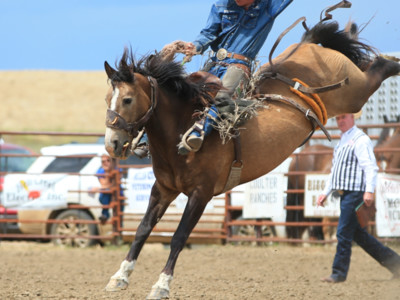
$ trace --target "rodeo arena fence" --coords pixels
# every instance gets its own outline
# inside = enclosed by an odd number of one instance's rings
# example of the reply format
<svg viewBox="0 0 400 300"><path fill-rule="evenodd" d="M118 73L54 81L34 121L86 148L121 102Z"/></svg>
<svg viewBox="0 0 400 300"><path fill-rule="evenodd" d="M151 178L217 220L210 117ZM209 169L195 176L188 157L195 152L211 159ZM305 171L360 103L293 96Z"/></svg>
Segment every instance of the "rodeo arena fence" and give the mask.
<svg viewBox="0 0 400 300"><path fill-rule="evenodd" d="M40 154L14 154L0 149L0 240L32 240L51 241L56 244L83 247L106 242L116 243L132 241L146 209L154 177L150 160L117 161L117 169L103 175L113 180L113 187L101 193L111 194L112 200L107 206L99 202L99 184L97 171L101 164L101 156L104 152L104 143L91 144L81 143L41 148ZM228 243L266 245L278 242L323 244L336 242L336 235L326 235L327 228L335 230L339 213L338 199L332 196L325 208L316 208L315 199L323 189L328 171L299 169L296 163L289 164L306 156L332 155L332 149L304 152L299 148L280 166L268 174L213 198L189 238L188 244L201 244L206 243L223 244ZM382 241L399 241L400 229L400 168L384 169L380 166L378 185L376 195L377 217L369 222L369 230ZM153 230L148 242L169 243L178 224L187 200L184 195L180 195L170 206L161 220ZM0 141L7 141L8 137L24 136L31 139L41 135L51 140L57 137L102 139L102 134L31 132L8 132L0 132ZM34 161L25 171L10 171L11 161L27 157ZM358 125L367 133L372 129L382 131L387 128L400 130L400 123L375 125ZM375 156L385 153L400 156L400 147L375 147ZM317 132L304 148L323 141L324 137ZM335 145L339 135L336 127L326 127L332 134L333 141L329 146ZM104 209L110 211L110 217L105 221L99 218ZM368 134L375 144L381 135ZM294 184L288 186L288 177L295 178Z"/></svg>

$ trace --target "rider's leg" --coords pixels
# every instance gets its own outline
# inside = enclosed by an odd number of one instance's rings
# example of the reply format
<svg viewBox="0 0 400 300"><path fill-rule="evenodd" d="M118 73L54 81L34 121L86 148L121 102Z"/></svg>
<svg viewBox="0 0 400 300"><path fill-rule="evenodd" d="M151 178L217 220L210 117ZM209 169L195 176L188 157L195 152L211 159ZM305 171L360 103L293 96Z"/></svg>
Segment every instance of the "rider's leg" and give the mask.
<svg viewBox="0 0 400 300"><path fill-rule="evenodd" d="M204 137L208 135L212 130L212 125L216 123L214 120L217 116L217 110L215 106L212 106L206 116L205 120L196 121L195 125L190 129L191 133L183 135L185 140L180 143L178 151L181 154L186 154L191 151L196 152L201 148ZM222 81L223 88L216 94L215 101L218 103L227 100L232 100L232 97L237 90L238 87L246 85L249 79L248 73L245 70L245 69L232 64L233 65L229 65L223 78Z"/></svg>
<svg viewBox="0 0 400 300"><path fill-rule="evenodd" d="M218 92L215 98L216 102L221 102L225 100L232 100L232 96L237 92L241 97L241 91L238 91L241 87L246 86L249 80L249 75L247 69L244 65L238 64L229 65L225 74L222 80L222 84L223 88Z"/></svg>

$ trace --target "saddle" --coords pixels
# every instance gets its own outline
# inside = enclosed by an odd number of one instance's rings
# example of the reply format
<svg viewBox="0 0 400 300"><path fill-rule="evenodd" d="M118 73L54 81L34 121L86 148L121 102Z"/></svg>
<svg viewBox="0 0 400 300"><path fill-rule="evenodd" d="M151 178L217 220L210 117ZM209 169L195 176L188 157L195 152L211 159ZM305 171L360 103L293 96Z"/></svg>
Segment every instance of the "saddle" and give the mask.
<svg viewBox="0 0 400 300"><path fill-rule="evenodd" d="M214 75L204 71L199 71L192 73L188 76L188 80L195 83L203 82L204 84L208 84L216 88L209 89L208 93L212 98L216 98L215 97L218 92L222 87L222 82L220 78Z"/></svg>

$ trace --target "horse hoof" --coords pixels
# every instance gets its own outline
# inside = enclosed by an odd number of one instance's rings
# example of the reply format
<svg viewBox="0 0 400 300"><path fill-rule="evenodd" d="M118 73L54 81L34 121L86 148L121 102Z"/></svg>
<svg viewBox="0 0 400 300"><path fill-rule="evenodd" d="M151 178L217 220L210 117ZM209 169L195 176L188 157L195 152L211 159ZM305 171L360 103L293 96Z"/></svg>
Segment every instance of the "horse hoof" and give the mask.
<svg viewBox="0 0 400 300"><path fill-rule="evenodd" d="M128 287L128 283L125 281L121 279L115 279L111 278L105 289L108 292L114 292L126 289Z"/></svg>
<svg viewBox="0 0 400 300"><path fill-rule="evenodd" d="M150 293L146 298L146 300L154 300L169 299L169 290L162 288L157 287L152 289Z"/></svg>

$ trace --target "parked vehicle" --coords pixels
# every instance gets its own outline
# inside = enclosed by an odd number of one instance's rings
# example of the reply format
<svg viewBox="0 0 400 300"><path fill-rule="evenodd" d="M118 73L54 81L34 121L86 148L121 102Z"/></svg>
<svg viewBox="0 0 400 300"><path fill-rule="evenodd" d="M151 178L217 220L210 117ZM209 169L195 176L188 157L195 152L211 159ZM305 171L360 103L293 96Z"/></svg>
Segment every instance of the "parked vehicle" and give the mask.
<svg viewBox="0 0 400 300"><path fill-rule="evenodd" d="M36 185L39 194L43 192L37 186L50 186L54 184L54 192L56 196L66 192L66 199L59 201L55 195L51 201L36 197L28 197L28 202L22 203L18 208L19 227L22 233L26 234L53 235L72 235L87 236L106 235L111 229L111 225L100 225L92 223L84 223L78 224L70 223L47 223L43 221L54 220L80 220L97 221L100 214L101 208L86 208L92 206L99 206L98 194L89 193L91 189L100 185L95 175L101 164L100 155L105 152L104 146L96 144L68 144L66 145L45 147L41 149L41 156L30 166L20 181L25 181L25 189L31 193L35 191L30 189ZM53 243L73 246L84 247L97 243L98 239L76 238L52 238ZM71 209L67 207L72 204L79 205L78 208ZM31 220L37 223L26 223L22 220Z"/></svg>
<svg viewBox="0 0 400 300"><path fill-rule="evenodd" d="M75 143L41 148L41 154L27 170L25 174L21 174L17 177L10 175L5 179L9 191L7 201L19 201L18 210L19 228L23 234L46 235L83 236L80 238L53 238L52 242L57 245L65 245L81 247L85 247L96 244L99 240L95 238L89 240L87 236L108 236L112 229L110 224L82 223L50 223L46 221L53 220L63 221L68 220L75 220L98 221L101 214L99 199L99 194L91 192L92 188L99 187L99 182L96 173L101 165L101 155L106 153L103 144L82 144ZM141 159L131 156L128 160L120 161L121 169L124 165L145 164L151 164L151 159ZM51 187L51 197L43 196L46 187ZM76 205L71 209L71 205Z"/></svg>
<svg viewBox="0 0 400 300"><path fill-rule="evenodd" d="M16 172L25 172L35 159L36 158L29 155L33 155L37 154L28 148L17 145L16 144L6 143L0 138L0 219L17 219L17 211L15 207L4 207L3 202L3 193L4 175ZM20 233L17 222L6 222L4 223L0 223L0 233L7 234ZM7 156L9 155L22 155L20 156ZM27 155L29 156L21 156L23 155Z"/></svg>

